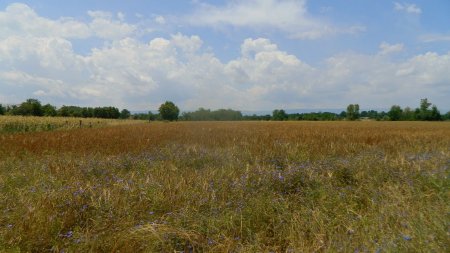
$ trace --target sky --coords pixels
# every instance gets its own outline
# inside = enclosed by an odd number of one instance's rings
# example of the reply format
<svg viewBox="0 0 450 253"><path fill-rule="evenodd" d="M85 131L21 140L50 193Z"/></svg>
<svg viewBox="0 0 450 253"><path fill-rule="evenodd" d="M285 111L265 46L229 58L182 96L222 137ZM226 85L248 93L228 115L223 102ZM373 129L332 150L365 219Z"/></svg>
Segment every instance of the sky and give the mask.
<svg viewBox="0 0 450 253"><path fill-rule="evenodd" d="M131 110L155 110L166 100L173 101L183 111L195 110L200 107L215 109L226 108L247 111L258 111L278 109L341 109L352 103L358 103L362 109L388 108L392 105L418 107L421 98L426 98L443 112L450 111L450 0L409 0L405 1L367 0L170 0L163 1L124 0L64 0L17 1L0 0L0 104L15 104L32 97L57 106L67 105L90 106L114 106Z"/></svg>

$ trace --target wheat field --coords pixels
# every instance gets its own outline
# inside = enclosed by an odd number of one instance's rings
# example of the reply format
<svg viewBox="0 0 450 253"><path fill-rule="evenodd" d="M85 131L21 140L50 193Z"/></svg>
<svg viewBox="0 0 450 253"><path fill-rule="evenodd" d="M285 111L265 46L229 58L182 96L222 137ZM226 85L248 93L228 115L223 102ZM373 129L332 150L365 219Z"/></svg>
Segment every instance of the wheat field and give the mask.
<svg viewBox="0 0 450 253"><path fill-rule="evenodd" d="M68 130L0 134L0 251L13 252L446 252L449 248L449 213L450 124L445 122L244 122L160 122L135 124L107 125L100 128L76 128Z"/></svg>

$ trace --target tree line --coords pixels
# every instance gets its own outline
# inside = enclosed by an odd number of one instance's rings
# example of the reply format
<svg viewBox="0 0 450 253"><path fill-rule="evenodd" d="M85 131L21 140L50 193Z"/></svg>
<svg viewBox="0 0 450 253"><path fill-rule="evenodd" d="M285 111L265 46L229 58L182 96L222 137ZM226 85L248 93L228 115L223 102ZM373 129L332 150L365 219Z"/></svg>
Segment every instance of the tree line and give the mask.
<svg viewBox="0 0 450 253"><path fill-rule="evenodd" d="M180 116L180 110L172 101L167 101L160 106L157 114L151 112L131 114L129 110L125 109L121 110L113 106L101 107L93 107L63 106L58 109L54 106L49 104L42 105L40 101L36 99L28 99L24 102L18 105L12 105L4 106L0 103L0 115L46 116L97 118L120 119L133 119L154 121L155 120L163 120L172 121L176 120L185 121L240 121L244 120L255 121L267 121L271 120L276 121L292 121L305 120L309 121L364 120L402 121L431 121L450 120L450 111L445 114L441 114L436 105L432 105L426 97L420 101L419 107L413 109L409 107L402 108L398 105L393 105L388 112L383 111L379 112L374 110L364 111L360 111L359 104L349 104L346 110L340 113L326 112L296 113L287 113L282 109L277 109L273 110L272 114L260 115L244 115L239 111L228 109L211 110L203 108L190 112L183 112Z"/></svg>
<svg viewBox="0 0 450 253"><path fill-rule="evenodd" d="M54 106L50 104L42 105L40 101L36 99L27 99L27 100L18 105L12 105L4 106L0 103L0 115L10 115L33 116L40 116L53 117L57 116L64 117L71 117L94 118L102 118L111 119L128 118L132 115L126 108L121 111L117 108L112 106L102 107L89 107L69 106L65 106L65 105L58 109Z"/></svg>

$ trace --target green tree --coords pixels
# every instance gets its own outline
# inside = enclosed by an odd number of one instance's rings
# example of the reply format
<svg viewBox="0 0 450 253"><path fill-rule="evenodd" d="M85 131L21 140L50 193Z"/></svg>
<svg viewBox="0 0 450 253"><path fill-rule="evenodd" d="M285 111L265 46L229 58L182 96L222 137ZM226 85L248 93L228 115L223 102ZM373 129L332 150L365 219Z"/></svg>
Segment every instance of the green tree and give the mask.
<svg viewBox="0 0 450 253"><path fill-rule="evenodd" d="M430 120L436 121L440 121L442 119L441 116L440 112L435 104L434 106L433 104L430 114Z"/></svg>
<svg viewBox="0 0 450 253"><path fill-rule="evenodd" d="M409 107L405 107L402 113L402 115L401 119L404 120L411 121L415 120L415 114L413 110Z"/></svg>
<svg viewBox="0 0 450 253"><path fill-rule="evenodd" d="M64 105L62 107L58 109L57 114L58 112L58 116L65 117L71 116L69 114L69 107Z"/></svg>
<svg viewBox="0 0 450 253"><path fill-rule="evenodd" d="M359 104L349 104L347 108L346 116L348 120L357 120L359 117Z"/></svg>
<svg viewBox="0 0 450 253"><path fill-rule="evenodd" d="M49 104L45 104L47 105L42 106L43 115L45 116L52 117L56 116L57 114L56 107Z"/></svg>
<svg viewBox="0 0 450 253"><path fill-rule="evenodd" d="M273 111L272 115L272 119L278 121L283 121L288 119L288 115L286 113L283 109L277 109Z"/></svg>
<svg viewBox="0 0 450 253"><path fill-rule="evenodd" d="M443 114L443 119L446 120L450 120L450 111L448 111L444 116Z"/></svg>
<svg viewBox="0 0 450 253"><path fill-rule="evenodd" d="M33 116L43 116L42 106L39 100L35 99L27 99L26 101L20 104L20 106L16 107L12 110L12 114L14 115Z"/></svg>
<svg viewBox="0 0 450 253"><path fill-rule="evenodd" d="M123 109L120 113L120 118L122 119L126 119L130 118L131 114L129 110L125 109Z"/></svg>
<svg viewBox="0 0 450 253"><path fill-rule="evenodd" d="M158 119L159 115L157 114L155 114L150 111L149 111L147 115L149 121L154 121Z"/></svg>
<svg viewBox="0 0 450 253"><path fill-rule="evenodd" d="M430 121L436 121L441 120L441 116L439 111L436 105L432 106L431 110L428 108L433 104L429 103L427 98L423 98L425 99L421 99L420 106L420 107L416 109L415 113L416 119Z"/></svg>
<svg viewBox="0 0 450 253"><path fill-rule="evenodd" d="M397 121L401 119L403 110L401 108L399 105L393 105L388 113L389 118L393 121Z"/></svg>
<svg viewBox="0 0 450 253"><path fill-rule="evenodd" d="M6 107L5 109L1 103L0 106L0 115L4 115L6 111Z"/></svg>
<svg viewBox="0 0 450 253"><path fill-rule="evenodd" d="M159 107L159 111L160 115L163 120L167 120L171 121L178 120L179 113L179 109L174 103L170 101L167 101Z"/></svg>
<svg viewBox="0 0 450 253"><path fill-rule="evenodd" d="M431 103L429 103L427 98L421 99L420 106L417 110L416 108L416 118L420 120L430 120L431 118L431 112L429 109L429 108L431 105Z"/></svg>

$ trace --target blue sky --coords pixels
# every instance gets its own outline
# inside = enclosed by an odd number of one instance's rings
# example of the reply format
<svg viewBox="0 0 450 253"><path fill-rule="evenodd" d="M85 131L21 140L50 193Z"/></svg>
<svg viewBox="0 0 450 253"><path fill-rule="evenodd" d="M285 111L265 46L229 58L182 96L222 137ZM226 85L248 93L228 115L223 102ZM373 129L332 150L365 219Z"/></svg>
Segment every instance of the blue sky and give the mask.
<svg viewBox="0 0 450 253"><path fill-rule="evenodd" d="M394 104L417 107L420 99L426 97L443 111L450 110L450 6L449 0L374 1L370 0L253 0L134 1L10 1L0 0L0 103L17 103L31 97L60 106L64 105L97 106L109 105L136 110L156 109L164 100L172 100L184 110L193 110L199 107L214 108L230 108L242 110L303 109L343 108L350 103L359 103L363 109L387 108Z"/></svg>

